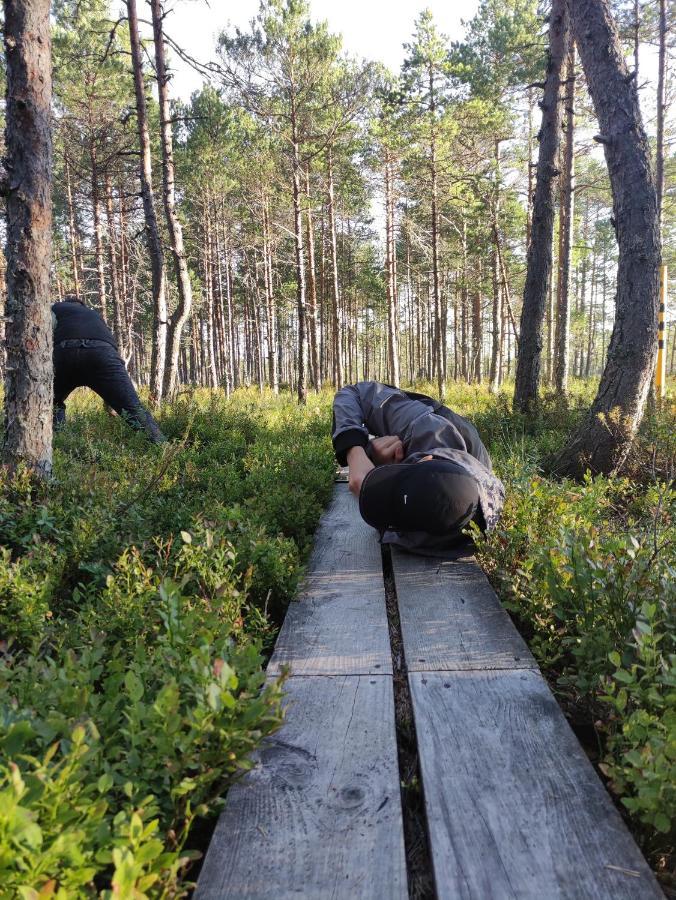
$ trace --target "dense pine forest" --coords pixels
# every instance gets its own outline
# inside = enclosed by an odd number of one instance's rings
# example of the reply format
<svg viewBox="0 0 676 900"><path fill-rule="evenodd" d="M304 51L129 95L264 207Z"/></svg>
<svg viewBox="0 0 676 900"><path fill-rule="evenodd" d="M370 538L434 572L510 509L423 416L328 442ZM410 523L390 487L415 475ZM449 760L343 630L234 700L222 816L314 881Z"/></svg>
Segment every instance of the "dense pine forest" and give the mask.
<svg viewBox="0 0 676 900"><path fill-rule="evenodd" d="M249 32L224 31L212 55L206 46L200 64L206 83L186 104L172 97L171 67L181 56L180 35L171 34L171 14L153 6L155 44L139 28L135 2L120 10L102 1L54 3L54 295L79 294L111 323L134 378L159 399L181 383L233 389L241 385L289 386L304 400L308 390L373 377L393 383L434 380L441 394L447 379L489 384L493 391L515 374L528 242L530 238L547 49L547 27L536 2L482 3L461 41L442 35L428 12L411 19L411 36L400 73L343 55L340 37L312 19L304 3L265 4ZM554 263L547 293L543 345L543 383L565 394L569 378L600 376L613 325L617 254L610 187L584 74L572 50L566 62L564 130L556 162ZM657 115L656 50L660 41L660 20L656 4L625 4L616 10L635 75L653 156L660 166L664 263L674 263L673 118ZM676 329L670 312L666 337L668 371L676 368Z"/></svg>
<svg viewBox="0 0 676 900"><path fill-rule="evenodd" d="M675 4L664 0L477 0L455 34L444 34L431 11L410 3L410 28L399 71L352 55L306 0L262 0L248 27L228 25L194 52L172 16L187 0L4 0L4 140L0 170L0 374L4 380L0 489L0 898L168 898L190 896L227 791L252 768L255 751L283 724L284 679L266 678L265 669L288 607L303 583L320 517L337 489L331 413L335 390L361 380L376 380L438 398L476 425L506 492L496 527L470 530L478 558L668 897L676 897L676 602L675 523L676 229ZM53 303L72 297L98 312L114 335L125 367L162 434L155 446L84 390L69 395L66 420L53 418ZM408 896L435 899L432 875L418 862ZM403 805L423 807L416 772L400 781ZM179 74L189 70L202 84L189 98L178 93Z"/></svg>

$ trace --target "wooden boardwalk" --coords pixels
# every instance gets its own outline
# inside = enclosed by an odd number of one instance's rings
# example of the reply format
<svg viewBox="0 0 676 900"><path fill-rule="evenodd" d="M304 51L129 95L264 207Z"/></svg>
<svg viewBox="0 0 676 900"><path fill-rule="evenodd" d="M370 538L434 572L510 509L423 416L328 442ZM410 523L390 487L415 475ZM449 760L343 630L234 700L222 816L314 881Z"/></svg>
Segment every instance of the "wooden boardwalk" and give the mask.
<svg viewBox="0 0 676 900"><path fill-rule="evenodd" d="M393 567L417 738L437 898L596 898L641 900L663 896L651 872L553 698L532 657L474 559L446 562L393 552ZM393 671L380 549L374 531L363 523L346 485L340 483L318 529L314 550L299 600L290 606L267 672L272 679L288 665L285 724L260 752L256 768L231 790L213 837L195 893L197 900L264 898L404 898L408 896L393 698Z"/></svg>

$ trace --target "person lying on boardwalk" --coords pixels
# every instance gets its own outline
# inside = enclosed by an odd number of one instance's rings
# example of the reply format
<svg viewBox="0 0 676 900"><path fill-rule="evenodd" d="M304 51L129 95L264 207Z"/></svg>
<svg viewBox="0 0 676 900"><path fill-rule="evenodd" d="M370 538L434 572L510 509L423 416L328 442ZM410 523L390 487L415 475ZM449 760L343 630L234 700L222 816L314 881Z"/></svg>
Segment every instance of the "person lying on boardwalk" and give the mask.
<svg viewBox="0 0 676 900"><path fill-rule="evenodd" d="M145 431L150 441L159 444L167 441L156 422L142 404L117 349L117 343L112 333L98 312L85 306L77 297L70 295L51 306L54 329L54 425L59 426L66 422L65 400L76 387L85 386L97 393L109 407L124 418L133 428Z"/></svg>
<svg viewBox="0 0 676 900"><path fill-rule="evenodd" d="M493 473L489 455L472 423L426 395L405 391L374 381L367 381L343 387L334 398L332 440L338 463L349 466L349 488L359 499L360 512L365 521L380 531L382 542L397 545L414 552L430 555L454 555L463 541L462 531L473 521L483 530L494 527L504 503L504 486Z"/></svg>

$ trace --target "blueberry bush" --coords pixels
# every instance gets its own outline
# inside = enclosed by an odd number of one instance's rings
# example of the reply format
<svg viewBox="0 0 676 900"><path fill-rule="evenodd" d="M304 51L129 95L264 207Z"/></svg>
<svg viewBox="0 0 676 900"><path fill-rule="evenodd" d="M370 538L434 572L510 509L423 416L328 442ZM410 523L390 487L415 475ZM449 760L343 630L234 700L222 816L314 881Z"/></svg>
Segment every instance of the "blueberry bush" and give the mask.
<svg viewBox="0 0 676 900"><path fill-rule="evenodd" d="M206 391L184 396L162 412L160 423L172 442L159 449L104 413L95 397L84 395L71 404L70 421L56 438L54 482L40 487L24 473L0 483L0 896L28 898L125 897L179 897L190 891L192 861L200 854L190 845L194 823L214 815L228 786L250 767L252 750L280 724L281 683L264 684L263 661L297 584L319 516L332 490L334 466L330 445L328 396L300 411L292 400L242 391L230 400Z"/></svg>

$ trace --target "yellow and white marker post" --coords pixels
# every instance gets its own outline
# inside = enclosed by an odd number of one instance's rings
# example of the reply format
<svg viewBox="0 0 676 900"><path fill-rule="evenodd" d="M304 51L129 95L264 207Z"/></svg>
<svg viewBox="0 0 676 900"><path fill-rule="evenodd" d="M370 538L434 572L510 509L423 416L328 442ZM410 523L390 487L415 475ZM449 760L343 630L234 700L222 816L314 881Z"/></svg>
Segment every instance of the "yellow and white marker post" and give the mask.
<svg viewBox="0 0 676 900"><path fill-rule="evenodd" d="M660 274L660 296L658 320L658 346L657 363L655 373L655 392L658 402L662 400L665 395L666 373L665 332L665 313L667 298L667 266L662 264Z"/></svg>

